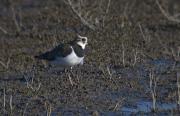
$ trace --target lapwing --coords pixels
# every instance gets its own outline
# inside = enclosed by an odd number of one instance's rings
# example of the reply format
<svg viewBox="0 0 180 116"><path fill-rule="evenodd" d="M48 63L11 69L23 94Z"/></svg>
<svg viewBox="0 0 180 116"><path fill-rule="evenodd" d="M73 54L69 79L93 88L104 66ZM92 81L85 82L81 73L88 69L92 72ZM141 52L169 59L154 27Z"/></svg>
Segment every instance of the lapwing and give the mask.
<svg viewBox="0 0 180 116"><path fill-rule="evenodd" d="M82 37L84 36L77 35L77 38L74 40L67 43L61 44L60 44L53 49L44 53L41 54L37 56L35 56L35 58L48 61L49 63L53 65L68 68L66 67L71 67L71 68L76 65L83 65L84 61L85 48L87 44L87 37Z"/></svg>

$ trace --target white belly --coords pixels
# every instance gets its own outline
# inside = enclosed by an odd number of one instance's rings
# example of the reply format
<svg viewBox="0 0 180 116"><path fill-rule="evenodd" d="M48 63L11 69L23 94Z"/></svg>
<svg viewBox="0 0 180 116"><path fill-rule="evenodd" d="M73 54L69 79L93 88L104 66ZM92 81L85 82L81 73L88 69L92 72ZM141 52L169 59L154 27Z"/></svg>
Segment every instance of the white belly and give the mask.
<svg viewBox="0 0 180 116"><path fill-rule="evenodd" d="M75 53L73 49L72 53L65 57L57 58L56 59L56 60L52 62L54 65L67 66L72 66L80 64L83 62L84 57L78 57Z"/></svg>

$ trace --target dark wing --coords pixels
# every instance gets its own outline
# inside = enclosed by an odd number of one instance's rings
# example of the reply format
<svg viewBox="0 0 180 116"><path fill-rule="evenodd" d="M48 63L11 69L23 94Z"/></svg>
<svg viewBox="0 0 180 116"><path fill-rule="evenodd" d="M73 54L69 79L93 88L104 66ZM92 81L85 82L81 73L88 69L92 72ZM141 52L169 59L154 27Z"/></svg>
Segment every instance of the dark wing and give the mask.
<svg viewBox="0 0 180 116"><path fill-rule="evenodd" d="M61 44L59 45L50 51L44 53L39 55L40 56L35 56L35 58L47 60L51 61L56 59L58 57L64 57L71 53L72 51L71 47L69 46L71 45L67 45Z"/></svg>

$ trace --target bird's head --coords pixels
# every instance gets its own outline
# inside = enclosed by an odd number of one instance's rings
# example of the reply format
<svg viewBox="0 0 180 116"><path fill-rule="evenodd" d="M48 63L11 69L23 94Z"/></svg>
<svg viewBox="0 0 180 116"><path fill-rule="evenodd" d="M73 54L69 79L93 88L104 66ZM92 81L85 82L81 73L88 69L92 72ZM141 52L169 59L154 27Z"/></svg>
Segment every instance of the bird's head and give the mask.
<svg viewBox="0 0 180 116"><path fill-rule="evenodd" d="M81 49L85 49L85 47L88 43L87 42L87 37L82 37L84 36L77 35L78 37L76 41L77 44L83 48Z"/></svg>

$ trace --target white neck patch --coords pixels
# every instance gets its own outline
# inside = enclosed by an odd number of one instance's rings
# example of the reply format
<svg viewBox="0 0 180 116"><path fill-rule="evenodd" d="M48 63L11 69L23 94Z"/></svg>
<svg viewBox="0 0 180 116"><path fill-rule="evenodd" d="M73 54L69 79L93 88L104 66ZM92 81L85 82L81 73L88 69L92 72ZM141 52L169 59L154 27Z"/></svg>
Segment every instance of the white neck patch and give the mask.
<svg viewBox="0 0 180 116"><path fill-rule="evenodd" d="M77 42L78 45L82 47L82 49L85 49L86 44L84 44L84 43L80 41L81 42Z"/></svg>

